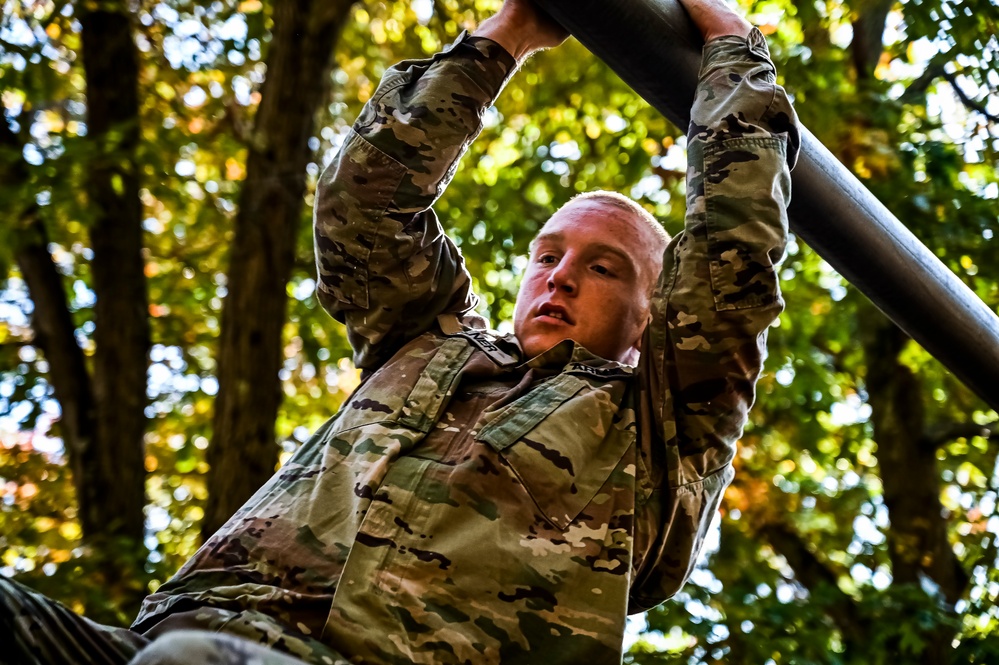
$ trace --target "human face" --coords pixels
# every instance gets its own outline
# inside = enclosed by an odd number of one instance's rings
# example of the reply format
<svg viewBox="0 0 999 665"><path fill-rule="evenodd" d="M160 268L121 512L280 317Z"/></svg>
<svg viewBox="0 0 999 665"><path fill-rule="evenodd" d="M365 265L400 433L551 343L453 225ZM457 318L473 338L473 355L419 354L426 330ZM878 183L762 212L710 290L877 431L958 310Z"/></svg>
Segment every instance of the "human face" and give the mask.
<svg viewBox="0 0 999 665"><path fill-rule="evenodd" d="M636 363L639 340L649 320L651 286L659 271L662 243L648 227L633 214L602 201L584 200L569 203L552 216L532 244L529 264L520 287L515 312L515 333L527 357L533 357L565 339L572 339L596 355L619 362Z"/></svg>

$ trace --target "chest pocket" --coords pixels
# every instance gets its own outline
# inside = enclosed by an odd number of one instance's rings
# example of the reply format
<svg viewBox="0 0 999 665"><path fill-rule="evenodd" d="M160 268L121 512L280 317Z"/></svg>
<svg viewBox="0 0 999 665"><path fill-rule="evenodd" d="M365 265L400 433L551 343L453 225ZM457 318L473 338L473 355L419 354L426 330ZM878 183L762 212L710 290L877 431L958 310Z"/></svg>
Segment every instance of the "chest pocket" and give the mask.
<svg viewBox="0 0 999 665"><path fill-rule="evenodd" d="M476 438L494 448L508 462L548 521L561 529L567 528L604 485L635 438L634 431L616 427L616 417L624 383L612 382L598 388L573 375L563 374L532 391L506 407L482 428Z"/></svg>
<svg viewBox="0 0 999 665"><path fill-rule="evenodd" d="M421 337L413 347L402 351L374 374L362 388L345 403L337 417L337 432L343 432L369 425L382 424L410 428L424 434L430 430L451 397L461 371L474 349L463 338L448 338L438 347L420 345ZM426 340L435 339L427 335Z"/></svg>

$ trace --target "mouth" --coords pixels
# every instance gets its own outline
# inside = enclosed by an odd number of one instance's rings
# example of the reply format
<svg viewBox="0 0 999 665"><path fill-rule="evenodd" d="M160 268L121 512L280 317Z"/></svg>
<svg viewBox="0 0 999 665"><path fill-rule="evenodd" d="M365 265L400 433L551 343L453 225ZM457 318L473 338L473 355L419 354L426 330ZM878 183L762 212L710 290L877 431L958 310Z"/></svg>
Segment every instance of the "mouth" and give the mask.
<svg viewBox="0 0 999 665"><path fill-rule="evenodd" d="M574 321L569 315L565 308L549 303L545 303L538 308L535 320L553 325L573 325Z"/></svg>

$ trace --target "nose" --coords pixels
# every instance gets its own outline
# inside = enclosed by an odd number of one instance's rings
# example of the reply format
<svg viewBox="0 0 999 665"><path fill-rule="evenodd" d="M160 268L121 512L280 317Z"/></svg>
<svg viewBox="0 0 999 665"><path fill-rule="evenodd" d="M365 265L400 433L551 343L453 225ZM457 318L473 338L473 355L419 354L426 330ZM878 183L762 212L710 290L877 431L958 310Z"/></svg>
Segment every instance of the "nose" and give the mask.
<svg viewBox="0 0 999 665"><path fill-rule="evenodd" d="M572 261L567 256L549 273L548 282L548 287L549 291L559 291L571 295L575 295L578 289L576 275L576 271Z"/></svg>

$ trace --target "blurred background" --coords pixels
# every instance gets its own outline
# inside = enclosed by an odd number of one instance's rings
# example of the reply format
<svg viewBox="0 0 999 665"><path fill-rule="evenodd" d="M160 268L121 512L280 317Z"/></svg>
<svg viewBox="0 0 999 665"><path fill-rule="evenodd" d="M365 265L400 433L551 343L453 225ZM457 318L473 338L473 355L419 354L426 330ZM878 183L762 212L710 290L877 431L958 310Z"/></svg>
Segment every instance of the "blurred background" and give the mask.
<svg viewBox="0 0 999 665"><path fill-rule="evenodd" d="M317 306L310 222L315 182L389 64L433 53L498 8L496 0L255 0L177 1L0 0L0 91L4 112L0 139L0 571L103 623L128 624L144 594L156 589L339 406L358 381L343 330ZM737 471L699 569L675 600L629 621L629 663L999 663L999 512L999 418L801 242L793 238L781 274L788 308L770 332L769 359L736 461ZM741 6L768 37L778 72L804 122L844 164L993 309L999 308L999 5L990 0L762 0ZM685 138L576 42L531 59L504 92L437 209L472 270L485 314L507 331L530 237L556 208L577 192L603 187L630 195L654 212L672 234L683 228Z"/></svg>

